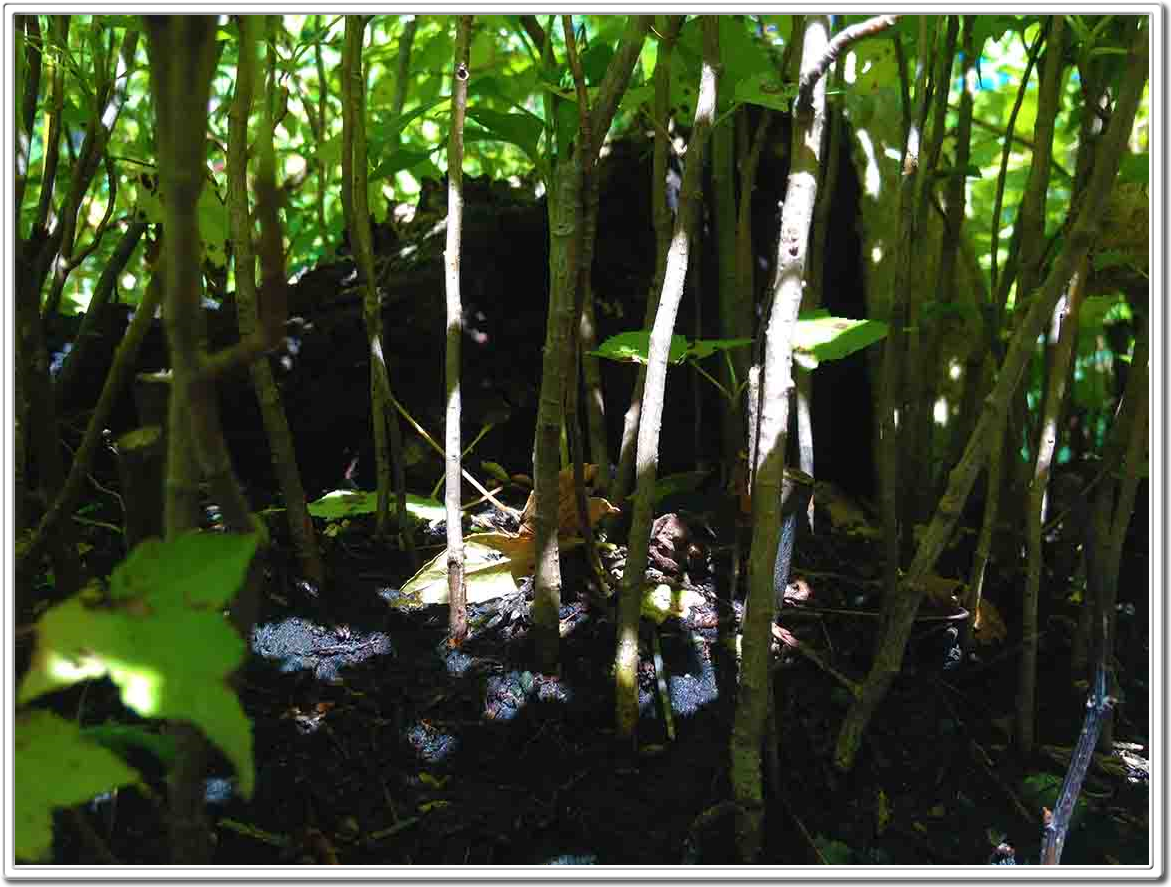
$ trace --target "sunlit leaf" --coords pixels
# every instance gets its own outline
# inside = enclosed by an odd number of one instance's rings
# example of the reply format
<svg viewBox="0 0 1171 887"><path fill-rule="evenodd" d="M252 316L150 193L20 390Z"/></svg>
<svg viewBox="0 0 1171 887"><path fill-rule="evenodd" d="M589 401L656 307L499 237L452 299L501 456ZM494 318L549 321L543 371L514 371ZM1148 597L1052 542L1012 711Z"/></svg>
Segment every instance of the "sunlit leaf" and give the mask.
<svg viewBox="0 0 1171 887"><path fill-rule="evenodd" d="M516 593L518 589L512 575L509 559L487 546L465 540L465 579L468 604L479 603ZM392 605L399 609L415 609L430 605L446 604L448 600L448 586L447 553L446 549L427 563L402 586Z"/></svg>
<svg viewBox="0 0 1171 887"><path fill-rule="evenodd" d="M646 364L648 360L650 330L639 330L617 334L608 338L595 350L588 353L596 356L618 361ZM684 336L676 334L672 336L668 362L677 364L682 363L688 355L688 340Z"/></svg>
<svg viewBox="0 0 1171 887"><path fill-rule="evenodd" d="M241 793L249 797L254 782L251 725L227 679L244 660L246 646L224 615L223 608L241 587L258 542L256 535L197 532L164 542L153 538L138 545L111 576L109 605L95 605L79 595L47 610L36 623L37 642L31 665L19 688L18 702L23 704L43 694L81 681L106 675L119 687L123 703L143 716L188 721L200 728L237 768Z"/></svg>
<svg viewBox="0 0 1171 887"><path fill-rule="evenodd" d="M801 316L796 325L793 342L794 360L808 369L814 369L821 361L841 359L882 339L887 335L888 327L882 321L860 320L829 316L828 312L820 310Z"/></svg>
<svg viewBox="0 0 1171 887"><path fill-rule="evenodd" d="M308 505L308 510L313 517L331 520L342 518L375 513L377 506L377 492L350 490L333 490ZM444 519L446 512L443 504L434 499L407 493L407 512L420 520L433 521ZM391 514L396 510L396 500L392 495L389 507Z"/></svg>

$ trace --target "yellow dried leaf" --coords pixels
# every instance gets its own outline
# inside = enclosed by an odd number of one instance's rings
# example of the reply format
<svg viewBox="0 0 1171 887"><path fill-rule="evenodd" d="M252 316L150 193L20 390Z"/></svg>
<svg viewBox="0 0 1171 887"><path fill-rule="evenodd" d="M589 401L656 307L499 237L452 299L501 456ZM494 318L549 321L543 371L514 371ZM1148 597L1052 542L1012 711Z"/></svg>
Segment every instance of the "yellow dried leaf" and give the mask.
<svg viewBox="0 0 1171 887"><path fill-rule="evenodd" d="M472 534L467 537L466 542L480 544L500 552L510 559L510 572L515 579L533 574L535 567L535 538L530 535L520 535L497 531Z"/></svg>

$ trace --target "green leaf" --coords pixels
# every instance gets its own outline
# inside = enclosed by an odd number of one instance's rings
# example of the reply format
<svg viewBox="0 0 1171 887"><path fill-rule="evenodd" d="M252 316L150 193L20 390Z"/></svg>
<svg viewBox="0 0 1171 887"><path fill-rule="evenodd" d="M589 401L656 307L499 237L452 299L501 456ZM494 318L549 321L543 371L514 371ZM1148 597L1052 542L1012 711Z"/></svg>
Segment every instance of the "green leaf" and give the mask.
<svg viewBox="0 0 1171 887"><path fill-rule="evenodd" d="M600 85L605 75L608 66L615 53L614 47L606 42L595 41L583 52L580 59L587 85L592 86Z"/></svg>
<svg viewBox="0 0 1171 887"><path fill-rule="evenodd" d="M873 94L884 88L897 86L899 79L897 60L893 41L886 39L865 41L859 44L857 69L859 73L855 81L854 88L859 94Z"/></svg>
<svg viewBox="0 0 1171 887"><path fill-rule="evenodd" d="M377 493L351 490L333 490L308 505L308 510L313 517L331 520L375 513L377 506ZM434 499L407 493L406 497L408 513L419 519L428 521L441 520L445 517L445 508L443 504ZM396 500L392 497L390 504L390 513L396 510Z"/></svg>
<svg viewBox="0 0 1171 887"><path fill-rule="evenodd" d="M815 369L821 361L841 359L884 338L888 331L887 323L871 320L857 320L829 316L828 311L820 310L808 314L797 321L793 343L794 360L807 369Z"/></svg>
<svg viewBox="0 0 1171 887"><path fill-rule="evenodd" d="M975 50L978 54L988 40L998 41L1010 30L1017 29L1020 25L1018 18L1010 15L978 15L973 18L973 39Z"/></svg>
<svg viewBox="0 0 1171 887"><path fill-rule="evenodd" d="M158 603L170 607L186 605L193 608L219 610L228 604L242 585L259 542L256 534L189 532L168 541L150 538L137 545L126 559L113 570L110 583L110 597L119 602L142 598L152 606Z"/></svg>
<svg viewBox="0 0 1171 887"><path fill-rule="evenodd" d="M612 360L644 364L648 363L650 330L639 330L617 334L609 338L590 354ZM672 336L668 363L680 364L687 358L689 345L687 338L677 334Z"/></svg>
<svg viewBox="0 0 1171 887"><path fill-rule="evenodd" d="M650 330L638 330L613 335L600 345L598 349L589 353L596 356L619 361L646 364L648 359ZM735 339L704 339L689 341L683 335L673 334L668 359L669 363L679 364L689 359L703 359L717 352L752 345L754 340L749 338Z"/></svg>
<svg viewBox="0 0 1171 887"><path fill-rule="evenodd" d="M943 181L949 179L955 172L955 166L944 166L937 169L933 172L933 179L936 181ZM983 175L981 168L973 163L968 165L964 170L964 177L980 179Z"/></svg>
<svg viewBox="0 0 1171 887"><path fill-rule="evenodd" d="M469 107L467 111L468 116L502 141L517 145L532 159L537 159L537 145L544 129L544 123L532 113L503 113L480 107Z"/></svg>
<svg viewBox="0 0 1171 887"><path fill-rule="evenodd" d="M98 745L83 738L77 726L48 711L37 710L18 715L15 724L15 854L18 859L38 861L48 858L52 845L52 812L55 808L68 807L83 803L112 788L139 782L139 775L114 754Z"/></svg>
<svg viewBox="0 0 1171 887"><path fill-rule="evenodd" d="M449 101L450 96L443 96L422 103L408 112L386 119L372 129L370 136L372 142L396 144L402 132L412 121L426 113L439 104Z"/></svg>
<svg viewBox="0 0 1171 887"><path fill-rule="evenodd" d="M735 86L735 98L737 102L754 104L788 113L791 104L797 93L797 85L793 83L785 83L775 71L764 70L742 80Z"/></svg>
<svg viewBox="0 0 1171 887"><path fill-rule="evenodd" d="M510 559L492 548L465 540L465 577L467 592L467 604L478 603L516 593L518 589L511 572ZM429 605L446 604L448 600L448 588L447 553L446 549L425 565L403 585L393 606L400 609L414 609Z"/></svg>
<svg viewBox="0 0 1171 887"><path fill-rule="evenodd" d="M112 573L109 606L91 605L78 595L47 611L37 623L37 646L17 697L20 704L82 680L108 675L120 689L122 701L143 716L190 721L218 746L237 769L241 794L250 797L254 783L251 725L227 679L243 661L247 647L221 612L243 583L258 542L257 535L194 532L166 542L148 538Z"/></svg>
<svg viewBox="0 0 1171 887"><path fill-rule="evenodd" d="M415 151L405 148L400 149L383 158L370 174L369 179L371 183L393 175L400 171L412 168L431 159L434 152L439 146L429 151Z"/></svg>

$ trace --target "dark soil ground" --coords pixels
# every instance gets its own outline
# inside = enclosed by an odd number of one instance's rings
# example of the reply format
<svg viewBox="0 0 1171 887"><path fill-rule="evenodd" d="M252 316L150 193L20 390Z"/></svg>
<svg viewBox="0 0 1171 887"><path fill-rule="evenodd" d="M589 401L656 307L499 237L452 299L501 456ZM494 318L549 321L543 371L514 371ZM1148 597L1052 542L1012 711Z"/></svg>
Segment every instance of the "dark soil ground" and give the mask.
<svg viewBox="0 0 1171 887"><path fill-rule="evenodd" d="M566 555L561 676L551 679L534 671L529 640L531 583L517 595L471 607L472 635L459 651L447 647L445 607L403 612L388 605L410 566L359 523L330 544L331 588L318 596L288 579L275 555L249 664L240 675L239 690L255 726L257 789L250 802L232 793L231 769L222 762L207 783L208 810L216 834L216 865L339 864L411 865L584 864L660 865L734 863L731 817L719 815L728 796L726 774L735 662L725 643L732 613L722 555L694 582L708 602L658 628L676 729L675 740L667 739L649 641L651 628L644 624L638 754L616 743L612 729L613 608L593 609L576 595L585 579L579 555ZM876 622L868 607L875 571L845 565L874 564L873 543L844 535L801 535L790 590L805 590L845 612L812 613L807 606L788 604L780 623L820 658L820 665L792 648L777 649L778 791L769 791L765 863L779 865L831 863L921 865L983 864L1001 839L1015 845L1020 862L1036 860L1041 805L1052 806L1081 723L1083 691L1069 686L1068 640L1055 619L1043 639L1038 756L1021 763L1008 743L1016 663L1012 641L974 649L975 656L955 662L945 620L920 621L904 670L874 721L856 769L841 776L830 765L834 740L850 696L831 670L855 680L864 676ZM1063 862L1144 864L1148 856L1145 687L1141 670L1123 674L1127 703L1118 710L1117 738L1132 750L1090 770ZM116 858L124 864L167 864L162 781L153 793L132 789L94 801L82 815ZM88 723L125 716L112 685L102 683L55 703ZM83 841L76 819L61 819L56 863L94 863L92 835Z"/></svg>
<svg viewBox="0 0 1171 887"><path fill-rule="evenodd" d="M448 649L445 607L405 612L392 607L394 593L413 572L404 555L360 519L324 541L331 578L317 591L297 581L279 519L249 663L239 676L240 695L255 726L256 793L249 802L233 793L231 768L220 761L206 787L217 865L312 863L399 865L601 864L734 864L727 770L736 662L729 643L743 590L730 587L733 530L715 518L727 505L717 484L661 509L684 513L706 545L705 564L688 575L707 603L657 628L677 735L667 738L648 624L644 631L638 752L620 746L613 734L614 611L587 603L580 551L564 556L562 672L553 679L532 667L530 591L471 607L472 637L458 650ZM1047 577L1041 643L1037 755L1020 761L1008 741L1017 680L1019 565L1012 556L991 566L987 594L1003 613L1008 636L959 656L946 608L918 622L904 668L872 723L857 764L847 776L831 767L836 734L851 697L845 683L864 678L874 649L880 545L818 509L815 532L801 531L789 590L807 600L786 605L780 623L811 657L790 644L776 650L777 767L768 774L765 864L982 865L1002 840L1015 846L1018 864L1037 860L1042 806L1052 806L1083 720L1086 689L1071 682L1070 643L1077 608L1067 600L1067 576ZM464 260L469 327L465 356L465 442L491 424L474 455L528 473L546 289L543 210L497 198L485 213L470 204ZM297 346L274 359L310 497L348 483L369 489L368 386L359 308L345 262L310 269L293 295ZM1116 739L1129 745L1090 770L1062 862L1144 864L1149 859L1146 556L1145 522L1124 556L1119 655L1124 703L1117 710ZM391 236L383 268L392 380L406 405L433 433L442 427L441 236L425 233L435 219L421 209L414 228ZM148 786L95 800L76 816L59 816L54 863L85 864L114 858L129 865L166 864L165 788L158 764L146 759ZM649 246L644 152L633 149L610 183L626 201L601 201L624 211L602 221L604 274L597 274L601 337L630 328L642 314ZM858 500L869 494L869 385L863 362L817 377L835 424L820 423L818 465ZM222 397L238 471L257 509L272 503L274 486L251 392L231 387ZM662 474L717 457L720 444L696 416L690 378L674 369L669 386ZM122 555L115 501L97 488L82 531L89 573L105 576ZM49 704L86 724L133 716L119 705L113 685L101 683L54 696ZM624 409L633 377L630 367L606 365L607 402ZM413 493L428 490L442 469L416 448L409 476ZM965 576L970 552L960 545L939 568L943 575ZM426 558L444 542L438 527L419 527ZM117 484L112 462L94 467L107 491ZM685 306L679 328L694 329L695 312ZM849 264L829 256L828 269L850 275ZM772 218L775 195L763 194L763 218ZM28 636L21 636L18 663L28 654Z"/></svg>

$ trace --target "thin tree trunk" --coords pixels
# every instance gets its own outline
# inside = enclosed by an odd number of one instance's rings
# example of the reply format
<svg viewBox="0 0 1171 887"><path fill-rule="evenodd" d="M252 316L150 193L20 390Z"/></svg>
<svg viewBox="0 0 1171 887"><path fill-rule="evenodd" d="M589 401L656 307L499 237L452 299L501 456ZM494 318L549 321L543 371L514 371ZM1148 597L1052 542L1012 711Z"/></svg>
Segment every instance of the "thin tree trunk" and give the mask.
<svg viewBox="0 0 1171 887"><path fill-rule="evenodd" d="M590 149L582 159L582 189L585 212L583 238L578 265L578 277L574 294L574 316L579 321L571 326L571 343L567 357L569 363L565 403L566 429L573 467L574 493L579 525L582 533L586 557L603 596L609 591L609 580L599 556L590 517L585 481L584 457L579 402L579 364L586 379L587 410L596 395L595 407L602 408L600 387L591 391L588 368L584 366L585 350L597 346L586 344L594 341L592 318L591 268L597 220L599 193L594 152ZM590 106L584 70L582 66L571 15L562 15L562 21L567 60L573 77L578 100L580 141L593 146ZM609 465L596 463L595 482L602 487L608 483ZM597 457L609 462L603 440L601 451L596 448L597 441L591 440L591 446ZM590 419L590 437L599 430ZM597 358L590 358L596 371ZM604 423L604 409L601 418Z"/></svg>
<svg viewBox="0 0 1171 887"><path fill-rule="evenodd" d="M615 659L616 727L619 738L634 742L638 717L637 694L638 635L640 590L645 577L653 509L653 493L657 472L659 439L670 344L687 272L690 247L702 195L703 160L715 113L719 62L719 28L716 15L703 18L703 61L693 127L676 220L663 279L663 288L651 333L636 455L636 489L626 563L618 608L618 640Z"/></svg>
<svg viewBox="0 0 1171 887"><path fill-rule="evenodd" d="M536 539L537 560L534 577L533 630L537 665L545 674L556 674L559 669L559 622L561 579L557 534L559 502L559 444L564 413L563 404L571 346L573 314L573 292L579 259L581 175L579 151L576 160L562 159L556 165L554 186L549 195L550 229L550 273L551 287L534 453L534 489L537 500Z"/></svg>
<svg viewBox="0 0 1171 887"><path fill-rule="evenodd" d="M228 210L236 269L236 305L241 338L248 338L256 333L260 317L255 273L256 259L252 241L253 227L248 206L247 160L248 150L248 124L253 102L256 73L256 38L251 29L260 23L248 15L237 18L241 32L234 101L229 112L228 167ZM250 365L249 370L269 444L273 466L280 485L290 534L303 576L319 586L324 580L324 571L297 464L295 449L281 400L267 357L262 355ZM269 130L256 145L261 168L256 192L271 197L275 194L275 165L273 161L272 134ZM276 257L280 267L268 269L266 276L284 279L283 251L278 249ZM276 212L273 206L270 216L275 223Z"/></svg>
<svg viewBox="0 0 1171 887"><path fill-rule="evenodd" d="M937 496L936 465L945 464L935 456L936 423L934 417L934 407L940 387L940 380L948 371L940 365L944 341L955 326L946 309L956 302L959 290L958 267L963 224L965 217L967 169L969 164L974 91L977 87L977 79L974 39L975 16L964 16L963 21L961 95L954 137L955 147L954 164L947 186L944 226L937 269L933 318L923 320L927 332L923 346L922 393L918 400L921 418L916 430L914 464L922 474L910 499L914 501L913 512L916 522L927 517Z"/></svg>
<svg viewBox="0 0 1171 887"><path fill-rule="evenodd" d="M397 414L391 407L392 388L382 342L382 311L374 264L373 238L368 205L368 163L366 139L366 87L362 56L366 17L346 16L346 51L343 57L343 76L348 79L348 120L352 127L352 154L350 178L343 183L343 190L350 193L350 237L364 292L364 313L370 357L372 419L374 434L377 487L376 535L385 536L389 529L389 507L392 490L396 495L395 522L413 567L418 567L418 557L406 510L405 468L403 464L401 430Z"/></svg>
<svg viewBox="0 0 1171 887"><path fill-rule="evenodd" d="M1034 128L1032 159L1015 229L1019 230L1019 268L1016 281L1015 312L1027 310L1036 288L1040 285L1047 245L1045 234L1046 207L1053 162L1053 143L1056 121L1061 105L1066 37L1064 16L1051 16L1037 99L1037 114ZM1029 432L1029 413L1026 390L1016 391L1007 421L1007 430L1010 437L1010 452L1014 454ZM1011 487L1012 497L1009 501L1027 506L1030 464L1018 457L1013 459L1004 479Z"/></svg>
<svg viewBox="0 0 1171 887"><path fill-rule="evenodd" d="M1035 717L1038 640L1038 607L1041 581L1043 508L1057 442L1059 421L1064 408L1066 381L1077 338L1078 322L1088 263L1083 261L1055 313L1055 324L1058 328L1054 358L1050 365L1040 435L1035 448L1036 454L1026 513L1027 568L1022 604L1022 642L1019 669L1015 739L1019 751L1026 758L1032 754L1035 740Z"/></svg>
<svg viewBox="0 0 1171 887"><path fill-rule="evenodd" d="M755 314L756 295L753 242L752 200L759 163L772 121L772 111L763 109L750 145L740 161L740 186L741 199L738 210L736 250L736 286L742 292L750 293L749 298ZM750 366L747 373L745 398L747 434L747 470L745 474L745 491L751 490L754 476L758 438L758 423L760 403L760 367L758 362ZM739 569L734 566L732 588L738 587ZM739 542L734 551L734 564L739 565ZM794 16L795 32L798 19L803 23L804 16Z"/></svg>
<svg viewBox="0 0 1171 887"><path fill-rule="evenodd" d="M595 159L631 76L651 21L649 16L631 16L618 50L612 57L590 115L591 145L585 145L580 138L573 157L557 157L549 184L550 242L550 304L547 322L534 449L534 493L537 499L536 538L536 563L534 579L533 630L537 667L549 674L559 670L559 618L561 584L557 530L559 499L559 448L574 318L574 290L577 280L583 232L581 217L582 169L585 154ZM551 34L545 42L545 53L551 56ZM534 21L527 26L541 31Z"/></svg>
<svg viewBox="0 0 1171 887"><path fill-rule="evenodd" d="M737 215L734 170L735 162L734 125L735 115L724 120L713 132L711 175L717 250L719 317L719 331L722 338L751 338L753 331L753 296L750 288L742 290L737 286ZM721 404L722 460L726 474L730 476L745 445L746 435L740 390L746 379L750 361L750 350L734 349L727 353L721 375L728 391L736 395L731 401L727 399ZM740 199L750 202L751 194L742 194Z"/></svg>
<svg viewBox="0 0 1171 887"><path fill-rule="evenodd" d="M901 471L900 429L907 427L896 421L902 407L903 373L904 361L909 361L908 324L913 257L919 225L920 163L920 143L922 122L926 114L927 61L920 57L915 82L915 106L911 115L903 157L903 175L899 188L898 236L894 278L890 301L889 330L883 349L879 404L880 426L878 453L880 500L884 547L883 593L886 600L895 597L901 559L900 538L899 478ZM925 47L927 26L925 17L920 23L920 44Z"/></svg>
<svg viewBox="0 0 1171 887"><path fill-rule="evenodd" d="M104 234L112 208L106 212L107 218L95 231L90 245L79 254L75 254L80 211L91 182L105 159L107 146L128 95L128 84L133 68L139 32L127 29L118 55L117 72L99 69L95 86L96 101L89 121L66 199L60 209L55 234L58 255L53 264L53 276L42 313L46 316L56 314L68 275L92 252ZM116 187L116 178L111 176L111 201Z"/></svg>
<svg viewBox="0 0 1171 887"><path fill-rule="evenodd" d="M392 116L402 115L410 83L410 62L413 43L418 25L418 15L413 15L403 25L403 29L399 38L396 65L395 87L392 99L390 112Z"/></svg>
<svg viewBox="0 0 1171 887"><path fill-rule="evenodd" d="M19 221L19 211L23 206L33 134L37 102L39 96L42 65L44 54L38 15L21 15L16 17L16 29L18 36L18 53L23 49L23 58L18 54L16 65L23 65L23 89L20 98L20 112L17 116L17 135L15 149L15 172L14 203Z"/></svg>
<svg viewBox="0 0 1171 887"><path fill-rule="evenodd" d="M466 113L469 73L468 65L472 15L458 17L454 56L452 88L452 120L448 151L448 211L445 252L446 334L445 378L446 382L445 493L450 644L460 645L467 636L466 587L464 573L464 547L462 531L461 472L461 377L460 352L463 329L460 284L460 259L463 213L463 132ZM400 60L403 45L400 39Z"/></svg>
<svg viewBox="0 0 1171 887"><path fill-rule="evenodd" d="M844 136L844 117L840 110L832 114L827 105L826 146L826 161L821 168L822 179L814 212L809 250L807 281L801 307L802 313L821 308L823 299L826 256L830 214L836 188L842 140ZM804 474L815 478L812 372L799 367L796 376L797 427L799 467ZM835 67L834 80L835 88L840 88L844 81L844 60L840 56ZM813 527L814 504L811 497L807 511L808 526Z"/></svg>
<svg viewBox="0 0 1171 887"><path fill-rule="evenodd" d="M765 733L770 690L769 659L775 595L774 576L781 525L781 495L793 390L792 365L792 339L798 317L806 274L807 250L817 196L825 113L825 81L821 76L810 83L807 106L796 104L791 149L792 164L783 205L765 350L755 469L752 488L753 534L749 566L749 590L743 624L743 651L739 690L730 746L732 795L736 805L736 846L741 861L755 863L762 847L764 814L761 767L761 746ZM823 14L805 16L800 68L803 79L818 67L829 46L829 18Z"/></svg>
<svg viewBox="0 0 1171 887"><path fill-rule="evenodd" d="M656 240L655 271L648 294L643 329L649 329L655 317L671 240L672 216L666 197L666 183L670 145L668 141L667 128L670 111L671 59L685 16L674 15L661 20L660 39L653 78L655 93L653 109L656 124L652 160L652 217ZM639 365L629 407L625 414L617 470L610 487L610 499L621 506L629 493L634 479L635 452L647 372L645 365Z"/></svg>
<svg viewBox="0 0 1171 887"><path fill-rule="evenodd" d="M237 533L252 529L251 520L237 484L227 465L213 384L201 374L199 340L203 326L200 305L200 246L196 206L204 177L208 96L216 57L214 17L146 17L156 124L160 189L166 195L163 260L166 287L165 318L173 365L173 384L171 392L167 491L164 522L168 539L199 525L198 468L215 484L228 528ZM171 854L175 864L196 865L211 862L210 832L203 806L203 778L208 752L207 740L188 722L173 722L168 726L176 741L178 756L169 776Z"/></svg>
<svg viewBox="0 0 1171 887"><path fill-rule="evenodd" d="M933 368L923 360L931 349L935 328L930 322L930 308L927 303L940 297L928 287L911 285L908 294L906 348L899 420L900 476L910 478L924 472L929 477L935 465L922 454L933 425L933 409L922 400ZM931 191L930 185L939 168L959 26L959 16L939 16L936 32L931 35L934 70L926 101L932 106L921 108L919 123L923 139L914 176L914 191L910 237L902 260L908 264L907 280L915 279L911 266L916 263L921 232L926 231ZM920 484L901 491L898 507L900 530L899 563L909 560L914 548L914 526L926 517L919 514ZM883 593L892 593L893 585L887 585Z"/></svg>
<svg viewBox="0 0 1171 887"><path fill-rule="evenodd" d="M1116 648L1117 595L1122 549L1127 529L1132 517L1137 489L1146 462L1149 412L1148 336L1144 319L1136 340L1130 374L1124 398L1126 405L1118 410L1105 463L1115 467L1103 481L1097 495L1100 511L1105 525L1095 535L1094 543L1103 549L1101 555L1095 558L1098 574L1095 629L1101 634L1095 639L1100 647L1099 655L1093 657L1092 663L1105 662L1109 668ZM1113 715L1104 724L1098 747L1103 752L1112 750L1113 734Z"/></svg>

